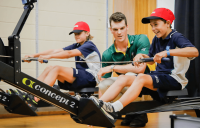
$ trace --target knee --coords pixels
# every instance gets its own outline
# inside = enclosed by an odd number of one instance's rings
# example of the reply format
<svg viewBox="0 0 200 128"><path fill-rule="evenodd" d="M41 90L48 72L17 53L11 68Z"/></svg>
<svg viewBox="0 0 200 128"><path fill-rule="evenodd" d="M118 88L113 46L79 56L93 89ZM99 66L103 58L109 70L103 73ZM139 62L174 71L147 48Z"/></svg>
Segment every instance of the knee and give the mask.
<svg viewBox="0 0 200 128"><path fill-rule="evenodd" d="M56 65L51 68L55 71L59 71L60 70L60 66L58 65Z"/></svg>
<svg viewBox="0 0 200 128"><path fill-rule="evenodd" d="M110 82L106 79L102 81L98 84L99 90L100 91L103 93L109 88L111 84L108 83Z"/></svg>
<svg viewBox="0 0 200 128"><path fill-rule="evenodd" d="M52 69L54 67L52 66L47 66L45 69L45 71L48 71Z"/></svg>
<svg viewBox="0 0 200 128"><path fill-rule="evenodd" d="M117 80L117 82L122 83L127 83L134 78L131 77L133 76L124 75L120 75ZM120 84L123 85L125 84Z"/></svg>
<svg viewBox="0 0 200 128"><path fill-rule="evenodd" d="M136 80L140 82L140 83L144 83L147 75L145 74L140 73L139 75L138 73L138 77L137 75Z"/></svg>
<svg viewBox="0 0 200 128"><path fill-rule="evenodd" d="M119 75L117 81L126 80L127 80L128 76L127 78L125 75Z"/></svg>

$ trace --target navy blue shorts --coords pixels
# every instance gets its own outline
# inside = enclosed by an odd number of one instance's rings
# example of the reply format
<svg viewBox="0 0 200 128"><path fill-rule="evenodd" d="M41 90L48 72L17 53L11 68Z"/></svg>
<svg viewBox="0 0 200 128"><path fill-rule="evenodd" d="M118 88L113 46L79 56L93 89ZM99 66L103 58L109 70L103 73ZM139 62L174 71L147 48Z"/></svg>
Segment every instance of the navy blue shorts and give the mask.
<svg viewBox="0 0 200 128"><path fill-rule="evenodd" d="M94 76L90 73L84 70L76 69L73 68L73 77L76 77L75 81L72 84L67 82L66 80L64 83L63 83L59 81L58 80L58 85L59 85L61 89L70 90L76 89L80 89L86 87L95 87L96 85L96 81Z"/></svg>
<svg viewBox="0 0 200 128"><path fill-rule="evenodd" d="M168 74L162 73L149 73L151 74L147 74L151 76L153 80L153 84L154 88L157 88L157 91L160 98L163 99L165 98L168 91L173 90L180 90L182 89L182 85L176 80Z"/></svg>

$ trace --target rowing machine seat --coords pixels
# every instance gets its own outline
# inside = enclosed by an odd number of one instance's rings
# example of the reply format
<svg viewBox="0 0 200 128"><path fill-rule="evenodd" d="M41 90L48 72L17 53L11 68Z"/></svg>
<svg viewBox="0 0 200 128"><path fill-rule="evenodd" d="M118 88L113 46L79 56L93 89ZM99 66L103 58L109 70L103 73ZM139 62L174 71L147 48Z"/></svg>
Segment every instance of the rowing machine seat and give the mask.
<svg viewBox="0 0 200 128"><path fill-rule="evenodd" d="M85 87L87 88L77 89L68 90L71 91L75 92L75 95L79 94L83 97L89 97L95 93L96 92L98 92L99 88L97 87Z"/></svg>
<svg viewBox="0 0 200 128"><path fill-rule="evenodd" d="M188 90L186 89L182 89L184 90L176 90L168 91L167 94L168 97L173 96L187 96L188 94Z"/></svg>

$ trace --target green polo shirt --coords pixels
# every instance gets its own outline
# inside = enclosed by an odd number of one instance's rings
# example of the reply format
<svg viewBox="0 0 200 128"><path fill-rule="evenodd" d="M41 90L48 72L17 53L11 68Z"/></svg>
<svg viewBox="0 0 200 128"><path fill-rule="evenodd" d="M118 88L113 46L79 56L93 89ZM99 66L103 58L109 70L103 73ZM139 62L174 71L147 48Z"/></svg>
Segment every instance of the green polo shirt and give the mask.
<svg viewBox="0 0 200 128"><path fill-rule="evenodd" d="M135 56L136 55L140 53L143 54L148 54L149 52L150 44L148 39L146 35L140 34L142 35L128 35L128 39L130 43L130 47L127 47L126 54L124 54L121 52L116 52L115 46L114 43L106 50L103 53L102 58L102 62L106 62L127 61L132 61ZM115 64L113 63L102 63L102 67L105 67L111 65ZM104 75L103 78L106 78L111 77L111 72ZM115 65L121 65L126 63L118 63Z"/></svg>

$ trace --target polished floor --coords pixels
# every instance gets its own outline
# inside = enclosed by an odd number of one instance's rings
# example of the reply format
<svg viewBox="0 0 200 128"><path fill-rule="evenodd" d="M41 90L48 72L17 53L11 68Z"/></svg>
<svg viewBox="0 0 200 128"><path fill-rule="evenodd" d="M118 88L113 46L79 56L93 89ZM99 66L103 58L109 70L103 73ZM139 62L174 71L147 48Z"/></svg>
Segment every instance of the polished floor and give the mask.
<svg viewBox="0 0 200 128"><path fill-rule="evenodd" d="M87 125L79 124L75 123L70 117L69 114L64 114L66 115L52 115L44 116L28 117L24 117L6 118L0 118L0 128L88 128L88 126ZM145 127L142 128L170 128L170 120L169 115L171 115L174 113L170 112L165 112L161 113L152 113L148 114L148 117L149 121ZM128 128L128 126L120 126L120 124L121 120L118 120L115 124L116 127L114 128ZM97 128L99 127L95 127L93 128Z"/></svg>

